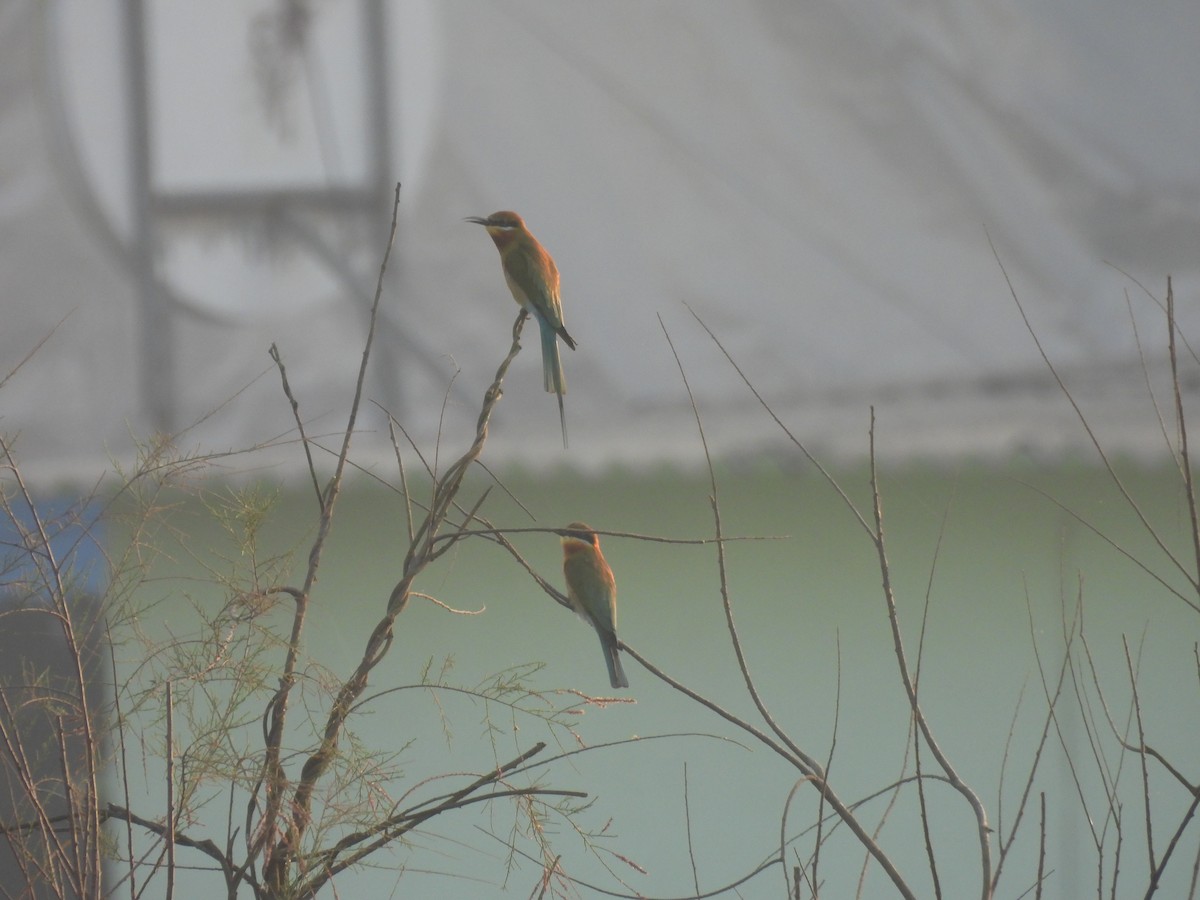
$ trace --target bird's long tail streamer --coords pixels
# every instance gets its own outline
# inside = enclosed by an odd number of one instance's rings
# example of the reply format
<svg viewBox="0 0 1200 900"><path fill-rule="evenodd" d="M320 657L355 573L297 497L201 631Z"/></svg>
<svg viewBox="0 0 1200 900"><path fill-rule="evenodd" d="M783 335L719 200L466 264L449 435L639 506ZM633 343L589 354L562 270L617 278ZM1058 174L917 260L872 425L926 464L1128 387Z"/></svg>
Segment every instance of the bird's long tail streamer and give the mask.
<svg viewBox="0 0 1200 900"><path fill-rule="evenodd" d="M567 430L563 397L566 392L566 382L562 367L557 334L543 322L539 320L544 376L545 391L557 393L564 449L568 447Z"/></svg>

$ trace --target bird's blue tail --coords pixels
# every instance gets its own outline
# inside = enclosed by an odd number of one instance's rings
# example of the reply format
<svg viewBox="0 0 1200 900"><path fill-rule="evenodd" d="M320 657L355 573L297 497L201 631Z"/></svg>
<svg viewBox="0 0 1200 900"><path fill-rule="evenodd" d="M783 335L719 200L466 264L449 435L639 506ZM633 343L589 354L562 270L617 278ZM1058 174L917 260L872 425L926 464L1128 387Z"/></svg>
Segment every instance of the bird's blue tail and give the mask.
<svg viewBox="0 0 1200 900"><path fill-rule="evenodd" d="M610 679L610 683L613 688L629 688L629 683L621 662L616 637L602 632L597 629L601 644L605 654L605 660Z"/></svg>
<svg viewBox="0 0 1200 900"><path fill-rule="evenodd" d="M544 386L546 391L562 395L566 393L566 382L562 367L557 336L554 330L547 324L539 318L540 333L542 349L542 357L544 376Z"/></svg>
<svg viewBox="0 0 1200 900"><path fill-rule="evenodd" d="M557 334L548 324L539 317L538 321L541 337L544 386L546 391L557 394L564 449L568 446L563 396L566 392L566 381L562 367Z"/></svg>

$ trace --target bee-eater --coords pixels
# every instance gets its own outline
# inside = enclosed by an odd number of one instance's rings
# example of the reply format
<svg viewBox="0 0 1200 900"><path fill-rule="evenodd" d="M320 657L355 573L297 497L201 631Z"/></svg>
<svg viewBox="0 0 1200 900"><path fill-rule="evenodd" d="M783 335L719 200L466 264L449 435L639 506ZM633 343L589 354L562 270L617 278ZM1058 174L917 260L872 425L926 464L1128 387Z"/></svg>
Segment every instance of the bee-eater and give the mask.
<svg viewBox="0 0 1200 900"><path fill-rule="evenodd" d="M576 343L565 329L560 298L560 276L552 257L529 231L521 217L513 211L497 211L486 218L468 217L466 221L484 226L498 249L506 282L516 302L537 320L540 331L545 391L557 393L564 448L568 445L563 400L566 386L557 340L560 336L569 348L575 349Z"/></svg>
<svg viewBox="0 0 1200 900"><path fill-rule="evenodd" d="M566 528L567 533L562 539L564 558L563 565L568 597L573 609L595 628L605 655L611 686L615 688L627 688L629 684L620 660L616 630L617 622L616 587L612 571L601 552L598 537L589 526L581 522L572 522Z"/></svg>

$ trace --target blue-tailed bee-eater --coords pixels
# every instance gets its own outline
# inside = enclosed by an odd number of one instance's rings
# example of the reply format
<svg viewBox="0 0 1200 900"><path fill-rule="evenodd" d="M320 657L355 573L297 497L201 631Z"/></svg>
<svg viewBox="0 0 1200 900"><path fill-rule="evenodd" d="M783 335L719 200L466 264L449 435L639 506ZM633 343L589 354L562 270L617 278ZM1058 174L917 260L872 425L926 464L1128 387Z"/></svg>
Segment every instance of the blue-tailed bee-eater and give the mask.
<svg viewBox="0 0 1200 900"><path fill-rule="evenodd" d="M629 683L621 663L616 631L617 623L616 588L613 574L600 549L598 535L583 522L572 522L566 528L566 534L561 538L564 557L563 568L567 586L567 595L573 609L596 629L603 651L612 688L629 688Z"/></svg>
<svg viewBox="0 0 1200 900"><path fill-rule="evenodd" d="M536 318L540 331L545 391L557 394L564 448L567 441L563 396L566 392L566 382L561 363L558 341L560 337L569 348L575 349L576 343L565 329L560 297L560 276L552 257L529 231L521 217L513 211L498 211L485 218L468 217L466 221L484 226L498 249L506 282L516 302Z"/></svg>

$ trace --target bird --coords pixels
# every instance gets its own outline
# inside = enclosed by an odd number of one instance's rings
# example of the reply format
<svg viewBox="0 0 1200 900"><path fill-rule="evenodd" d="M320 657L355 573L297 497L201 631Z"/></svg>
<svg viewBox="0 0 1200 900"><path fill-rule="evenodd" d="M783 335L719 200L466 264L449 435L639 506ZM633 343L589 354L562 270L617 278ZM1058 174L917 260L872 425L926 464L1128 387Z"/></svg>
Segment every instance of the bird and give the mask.
<svg viewBox="0 0 1200 900"><path fill-rule="evenodd" d="M614 576L601 551L598 536L588 525L582 522L573 522L567 525L561 540L564 556L563 566L568 598L574 611L595 628L604 652L611 686L615 688L629 688L629 683L621 663L616 629L617 623L616 588Z"/></svg>
<svg viewBox="0 0 1200 900"><path fill-rule="evenodd" d="M465 221L484 226L499 252L506 283L515 301L536 319L540 330L545 391L557 394L564 450L568 445L563 396L567 390L558 344L558 337L573 351L577 344L565 328L560 297L560 276L554 260L527 228L522 218L515 212L503 210L485 217L467 217Z"/></svg>

